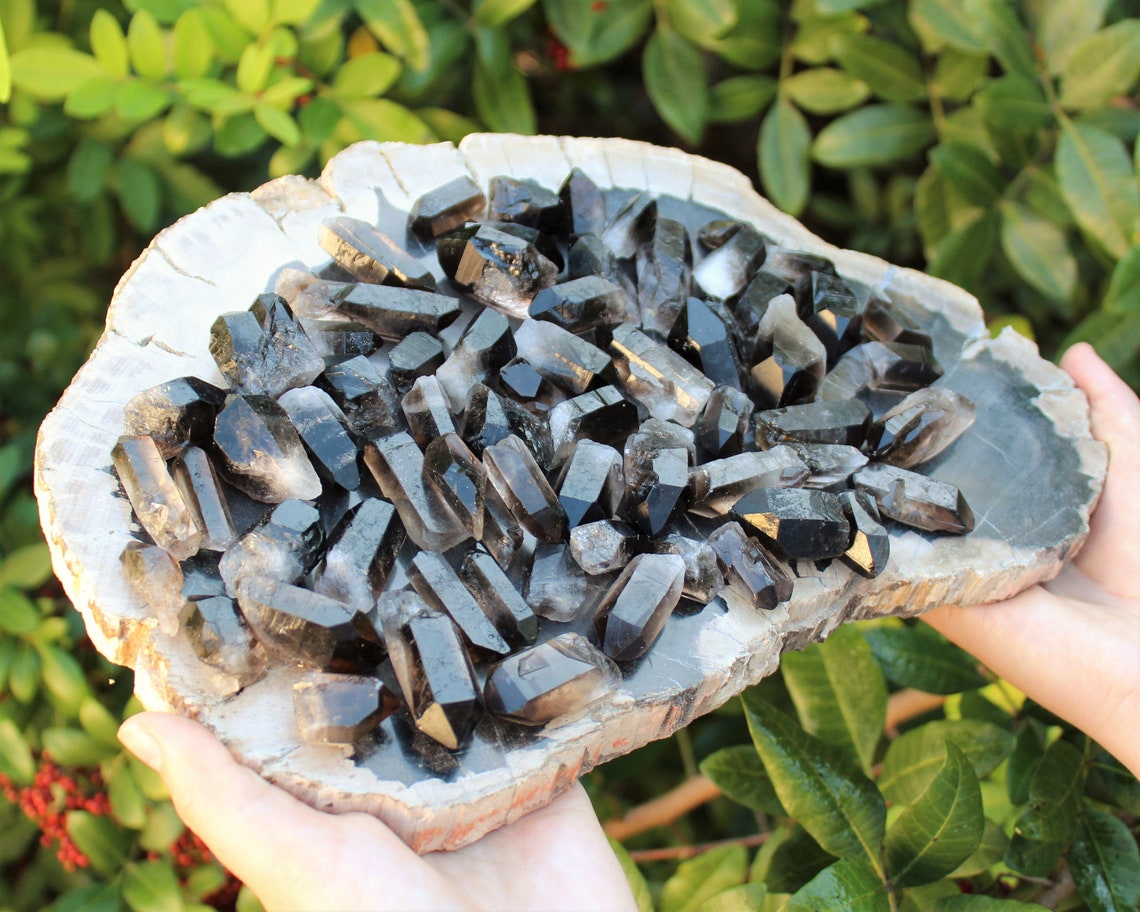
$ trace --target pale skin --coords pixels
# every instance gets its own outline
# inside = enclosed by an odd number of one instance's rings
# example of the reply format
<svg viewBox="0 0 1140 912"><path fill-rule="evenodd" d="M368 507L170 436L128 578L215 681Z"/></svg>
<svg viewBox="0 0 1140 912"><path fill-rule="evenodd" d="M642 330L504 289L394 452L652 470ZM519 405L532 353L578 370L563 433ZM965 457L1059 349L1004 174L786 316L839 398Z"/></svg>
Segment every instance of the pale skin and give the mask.
<svg viewBox="0 0 1140 912"><path fill-rule="evenodd" d="M269 912L304 910L633 910L636 904L582 787L578 784L547 807L456 852L416 856L379 820L359 813L331 815L315 811L234 761L227 749L199 724L175 715L142 712L123 724L119 736L128 748L162 775L181 819L207 843L219 859L257 894ZM924 616L934 626L1037 701L1081 728L1137 773L1140 766L1140 578L1135 569L1140 520L1140 401L1086 345L1077 345L1061 361L1091 401L1093 434L1109 446L1110 470L1102 500L1093 517L1091 533L1081 554L1053 581L998 604L971 608L941 607Z"/></svg>

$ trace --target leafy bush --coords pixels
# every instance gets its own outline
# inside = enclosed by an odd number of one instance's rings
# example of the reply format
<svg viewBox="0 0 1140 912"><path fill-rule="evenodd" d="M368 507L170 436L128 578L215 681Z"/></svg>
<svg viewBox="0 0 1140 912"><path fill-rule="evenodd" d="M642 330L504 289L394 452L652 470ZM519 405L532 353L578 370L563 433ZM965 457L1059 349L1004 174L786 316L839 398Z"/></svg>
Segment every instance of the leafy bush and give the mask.
<svg viewBox="0 0 1140 912"><path fill-rule="evenodd" d="M478 0L468 5L444 0L0 0L0 400L0 771L8 800L0 803L0 909L114 909L171 909L254 904L181 828L154 777L117 748L116 720L133 710L130 675L96 657L50 574L29 485L32 433L97 336L113 285L155 230L229 189L249 189L274 174L316 173L327 158L355 140L454 141L473 130L621 135L686 146L749 172L771 199L832 241L948 277L978 294L994 322L1034 335L1049 356L1075 339L1089 339L1134 386L1140 385L1140 96L1140 2L1125 0ZM785 658L783 672L743 701L592 775L589 785L603 817L664 793L699 765L727 795L627 844L637 858L652 858L645 841L666 839L669 858L727 835L733 841L681 864L646 861L662 909L775 907L774 897L799 891L789 908L823 908L825 886L839 878L868 885L862 908L928 909L957 883L985 893L1100 910L1136 903L1136 782L1079 733L1056 722L920 629L892 621ZM882 738L882 706L909 686L952 694L941 707ZM951 654L954 680L911 679L901 655ZM814 686L832 664L864 687L856 695ZM817 780L789 788L789 766L804 757L813 761ZM927 846L922 834L941 820L961 837ZM764 841L750 868L745 847Z"/></svg>

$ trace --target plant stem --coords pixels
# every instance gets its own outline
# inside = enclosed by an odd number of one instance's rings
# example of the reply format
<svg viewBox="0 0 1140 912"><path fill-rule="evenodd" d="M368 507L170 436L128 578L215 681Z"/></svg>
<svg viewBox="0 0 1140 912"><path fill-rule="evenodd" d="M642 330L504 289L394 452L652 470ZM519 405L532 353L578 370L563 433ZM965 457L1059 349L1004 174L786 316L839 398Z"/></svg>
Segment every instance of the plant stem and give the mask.
<svg viewBox="0 0 1140 912"><path fill-rule="evenodd" d="M607 822L603 829L610 837L621 841L656 827L668 825L689 812L721 795L720 789L704 776L698 775L688 778L676 787L654 799L631 809L625 816Z"/></svg>
<svg viewBox="0 0 1140 912"><path fill-rule="evenodd" d="M740 845L747 848L761 845L769 839L770 834L764 833L739 838L722 840L707 843L642 850L635 850L628 853L635 862L641 863L685 859L690 858L707 851L727 845Z"/></svg>

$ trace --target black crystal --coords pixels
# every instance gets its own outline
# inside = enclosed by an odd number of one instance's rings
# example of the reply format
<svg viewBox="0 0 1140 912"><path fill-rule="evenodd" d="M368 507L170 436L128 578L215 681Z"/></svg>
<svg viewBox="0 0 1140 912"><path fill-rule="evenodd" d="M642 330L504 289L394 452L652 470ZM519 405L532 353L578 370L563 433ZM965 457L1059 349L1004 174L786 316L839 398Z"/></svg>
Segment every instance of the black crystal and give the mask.
<svg viewBox="0 0 1140 912"><path fill-rule="evenodd" d="M641 554L633 558L610 587L600 604L595 618L603 637L603 652L617 661L629 661L643 656L656 640L680 599L685 575L685 562L675 554Z"/></svg>
<svg viewBox="0 0 1140 912"><path fill-rule="evenodd" d="M186 376L162 383L135 395L127 403L124 414L124 433L133 436L149 436L153 438L164 458L169 459L189 444L206 445L212 437L215 418L224 403L226 395L224 391L196 377Z"/></svg>
<svg viewBox="0 0 1140 912"><path fill-rule="evenodd" d="M758 535L767 547L780 558L814 560L838 557L847 550L850 540L850 526L843 510L843 502L837 494L818 490L798 488L759 488L747 494L734 505L731 513L753 534Z"/></svg>

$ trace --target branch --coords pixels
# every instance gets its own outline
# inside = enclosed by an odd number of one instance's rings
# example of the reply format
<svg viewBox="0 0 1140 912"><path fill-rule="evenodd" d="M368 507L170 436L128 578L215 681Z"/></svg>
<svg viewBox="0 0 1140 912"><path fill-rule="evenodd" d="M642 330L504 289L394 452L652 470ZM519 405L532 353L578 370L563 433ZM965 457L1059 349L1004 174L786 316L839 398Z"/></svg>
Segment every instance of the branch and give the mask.
<svg viewBox="0 0 1140 912"><path fill-rule="evenodd" d="M681 859L686 859L722 846L734 844L743 846L747 848L762 845L771 836L768 832L735 839L729 839L700 844L631 851L627 854L636 862L643 863Z"/></svg>
<svg viewBox="0 0 1140 912"><path fill-rule="evenodd" d="M909 688L895 692L889 696L884 730L888 732L896 730L902 723L939 707L946 701L944 696L931 694Z"/></svg>
<svg viewBox="0 0 1140 912"><path fill-rule="evenodd" d="M687 778L679 785L657 798L633 808L623 817L609 821L603 826L607 835L619 841L623 841L633 836L659 826L667 825L695 809L719 796L721 792L711 781L701 774Z"/></svg>

